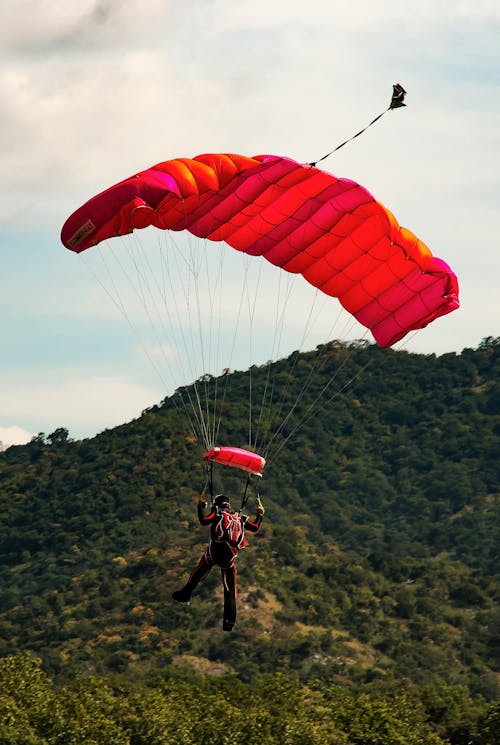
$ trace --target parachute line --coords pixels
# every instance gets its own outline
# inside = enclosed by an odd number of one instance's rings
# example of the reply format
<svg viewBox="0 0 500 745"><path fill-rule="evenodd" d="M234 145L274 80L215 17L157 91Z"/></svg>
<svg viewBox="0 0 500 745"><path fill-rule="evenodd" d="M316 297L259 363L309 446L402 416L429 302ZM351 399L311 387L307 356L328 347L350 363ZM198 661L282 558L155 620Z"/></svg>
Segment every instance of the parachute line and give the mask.
<svg viewBox="0 0 500 745"><path fill-rule="evenodd" d="M167 372L175 386L164 393L174 406L185 409L192 434L210 450L226 432L222 425L232 382L241 405L241 373L229 375L234 358L239 370L246 370L244 384L248 386L248 419L235 421L226 431L260 451L281 450L293 432L308 419L320 400L331 394L335 378L344 391L356 377L349 366L341 381L348 345L327 340L347 338L332 334L345 312L352 330L357 322L370 331L381 347L391 347L409 333L458 308L458 281L452 270L409 230L398 225L396 218L361 185L313 167L377 122L388 110L404 106L405 89L396 83L390 106L360 131L309 166L278 155L205 154L162 162L122 181L93 197L67 218L60 235L65 247L79 254L90 248L106 266L106 275L96 277L135 333L145 319L149 322L148 343L140 344L164 386L163 372ZM114 259L127 281L123 298L105 258ZM156 253L142 246L138 235L156 235ZM126 250L115 251L114 241L101 252L98 243L121 236ZM287 350L306 348L306 355L293 354L279 362L285 338ZM341 307L329 335L324 335L336 307ZM322 383L314 375L329 361ZM291 295L296 286L300 294L308 285L315 293ZM157 368L160 353L166 370ZM315 345L320 354L307 355ZM129 258L129 270L121 266Z"/></svg>
<svg viewBox="0 0 500 745"><path fill-rule="evenodd" d="M158 307L155 296L151 289L151 286L147 283L150 290L148 296L150 299L150 304L143 293L144 307L147 317L151 318L154 309L163 333L161 334L156 333L156 342L164 357L166 357L163 338L168 338L169 331L164 322L164 315ZM155 282L158 294L163 298L162 310L166 310L167 319L169 317L168 306L165 290L158 282L156 273L152 268L147 257L147 253L134 233L134 237L137 244L137 250L132 252L133 258L133 262L136 268L138 281L140 284L141 278L141 272L137 261L136 256L142 256L144 264L149 266L149 274ZM196 381L193 387L196 400L196 407L189 394L188 396L195 420L197 421L197 428L203 435L206 439L204 432L204 419L198 387ZM190 364L191 371L193 371L192 365ZM187 357L189 363L189 354Z"/></svg>
<svg viewBox="0 0 500 745"><path fill-rule="evenodd" d="M269 440L264 440L256 446L259 452L263 452L265 457L267 457L273 443L285 428L291 418L311 386L316 373L322 369L326 361L317 357L295 398L289 405L286 413L283 411L288 391L294 375L295 368L299 359L298 354L293 361L288 380L281 393L280 399L276 402L275 411L272 411L272 397L269 401L269 422L267 428ZM334 338L336 334L335 329L343 318L347 318L341 333L341 338L355 327L355 322L341 306L327 336L328 340ZM310 332L314 307L319 293L315 293L303 332L299 350L303 348L307 336ZM337 368L327 384L327 388L341 372L346 361L346 357L342 365Z"/></svg>
<svg viewBox="0 0 500 745"><path fill-rule="evenodd" d="M275 308L275 315L274 330L271 351L271 360L278 358L280 352L284 326L286 310L296 275L286 275L287 285L283 307L280 313L280 301L282 290L283 275L279 272ZM267 373L261 402L257 428L255 436L255 446L258 452L262 446L259 443L259 437L261 425L265 427L266 420L268 430L271 424L272 408L277 371L277 369L275 365L272 380L270 374L272 367L271 361L267 366ZM288 381L285 390L281 392L284 398L288 387Z"/></svg>
<svg viewBox="0 0 500 745"><path fill-rule="evenodd" d="M299 422L291 430L268 459L266 452L266 462L269 463L275 459L288 442L306 422L310 420L313 415L315 408L318 404L337 376L339 370L336 371L324 386L307 409L306 413L301 417ZM356 374L352 376L323 403L324 406L329 403L346 391L361 375L372 363L374 358L371 358ZM286 419L287 421L293 412L291 410ZM285 420L284 419L280 432L286 424Z"/></svg>
<svg viewBox="0 0 500 745"><path fill-rule="evenodd" d="M314 166L331 156L334 153L364 133L369 128L384 116L389 111L393 109L405 106L404 100L406 92L400 84L393 84L393 93L391 101L388 107L374 118L369 124L352 136L318 159L309 163L309 165Z"/></svg>
<svg viewBox="0 0 500 745"><path fill-rule="evenodd" d="M151 365L162 385L167 385L159 367L156 363L139 334L136 327L132 321L113 276L109 269L109 265L102 252L97 251L96 254L103 265L106 273L111 284L112 290L109 289L98 274L91 265L86 256L81 258L87 270L97 282L125 320L133 336L136 340ZM197 429L190 415L190 410L181 398L181 408L175 400L174 405L177 410L183 409L184 414L188 421L189 427L195 437Z"/></svg>

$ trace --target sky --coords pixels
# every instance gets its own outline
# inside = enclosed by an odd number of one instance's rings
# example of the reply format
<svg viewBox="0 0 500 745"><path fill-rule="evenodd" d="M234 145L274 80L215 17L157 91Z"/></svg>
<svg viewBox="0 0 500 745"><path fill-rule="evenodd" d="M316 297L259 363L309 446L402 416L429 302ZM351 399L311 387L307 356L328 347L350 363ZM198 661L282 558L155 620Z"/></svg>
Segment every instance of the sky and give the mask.
<svg viewBox="0 0 500 745"><path fill-rule="evenodd" d="M123 316L103 279L110 267L67 251L59 239L62 223L84 201L115 182L160 161L207 152L272 153L305 162L315 160L361 129L388 106L394 82L405 86L407 107L389 112L368 131L322 163L325 170L361 183L456 272L460 283L461 307L405 341L404 350L437 355L477 346L485 336L500 336L500 255L497 223L500 188L500 6L496 0L358 0L357 4L327 0L117 0L0 0L0 316L0 441L4 446L25 442L38 433L66 427L73 438L85 438L132 419L170 393L170 386L189 383L197 370L182 368L175 379L158 373L156 341L138 317L128 289L120 296L130 310ZM295 286L299 299L291 301L291 331L284 330L278 346L267 338L272 315L277 313L271 288L276 280L270 268L250 282L263 283L255 313L261 326L245 353L248 364L275 357L328 340L332 310L313 306L323 323L305 340L295 326L305 287ZM224 298L236 308L239 292L230 258ZM180 356L175 335L164 346L162 354L174 367ZM209 362L216 373L225 368L226 348ZM232 367L247 364L236 356Z"/></svg>

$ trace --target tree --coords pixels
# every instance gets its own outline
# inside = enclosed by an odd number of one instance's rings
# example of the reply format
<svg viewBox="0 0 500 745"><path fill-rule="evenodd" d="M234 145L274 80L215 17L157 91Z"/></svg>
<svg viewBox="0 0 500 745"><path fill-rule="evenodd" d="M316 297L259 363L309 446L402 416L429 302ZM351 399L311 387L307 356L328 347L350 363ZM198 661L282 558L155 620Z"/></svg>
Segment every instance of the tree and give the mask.
<svg viewBox="0 0 500 745"><path fill-rule="evenodd" d="M55 447L65 445L69 441L68 436L69 434L67 429L63 427L60 427L46 437L47 443Z"/></svg>

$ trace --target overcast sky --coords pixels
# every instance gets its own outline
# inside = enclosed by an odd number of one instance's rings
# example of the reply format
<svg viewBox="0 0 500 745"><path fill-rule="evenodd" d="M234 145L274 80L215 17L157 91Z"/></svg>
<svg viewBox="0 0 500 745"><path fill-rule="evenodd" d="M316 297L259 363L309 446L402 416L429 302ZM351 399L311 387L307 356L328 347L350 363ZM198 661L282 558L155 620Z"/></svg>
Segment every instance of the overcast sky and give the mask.
<svg viewBox="0 0 500 745"><path fill-rule="evenodd" d="M407 89L407 107L387 114L367 132L323 163L326 170L361 183L456 271L460 282L461 308L418 333L402 348L436 354L477 346L485 336L500 336L500 257L498 231L500 184L500 5L497 0L359 0L355 3L333 0L19 0L0 0L0 253L1 257L0 440L5 444L27 441L33 434L67 426L72 437L86 437L135 417L169 393L151 361L153 347L146 353L99 283L98 270L62 247L59 236L63 221L83 202L111 184L162 160L208 152L273 153L304 161L315 160L364 126L388 105L394 82ZM281 357L297 347L295 339L282 338ZM267 352L254 345L255 363L268 359ZM265 300L258 305L266 317ZM311 336L312 348L321 339Z"/></svg>

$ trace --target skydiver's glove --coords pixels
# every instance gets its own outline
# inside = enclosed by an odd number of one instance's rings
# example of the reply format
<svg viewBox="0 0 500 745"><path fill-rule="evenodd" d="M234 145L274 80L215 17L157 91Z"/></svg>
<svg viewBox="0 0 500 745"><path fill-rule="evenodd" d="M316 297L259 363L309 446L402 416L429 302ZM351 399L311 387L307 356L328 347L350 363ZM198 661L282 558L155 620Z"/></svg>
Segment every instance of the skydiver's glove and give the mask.
<svg viewBox="0 0 500 745"><path fill-rule="evenodd" d="M261 498L258 498L257 515L261 517L262 518L265 513L265 509L260 499Z"/></svg>
<svg viewBox="0 0 500 745"><path fill-rule="evenodd" d="M206 488L204 488L200 495L198 504L204 508L206 508L207 504L206 495Z"/></svg>

